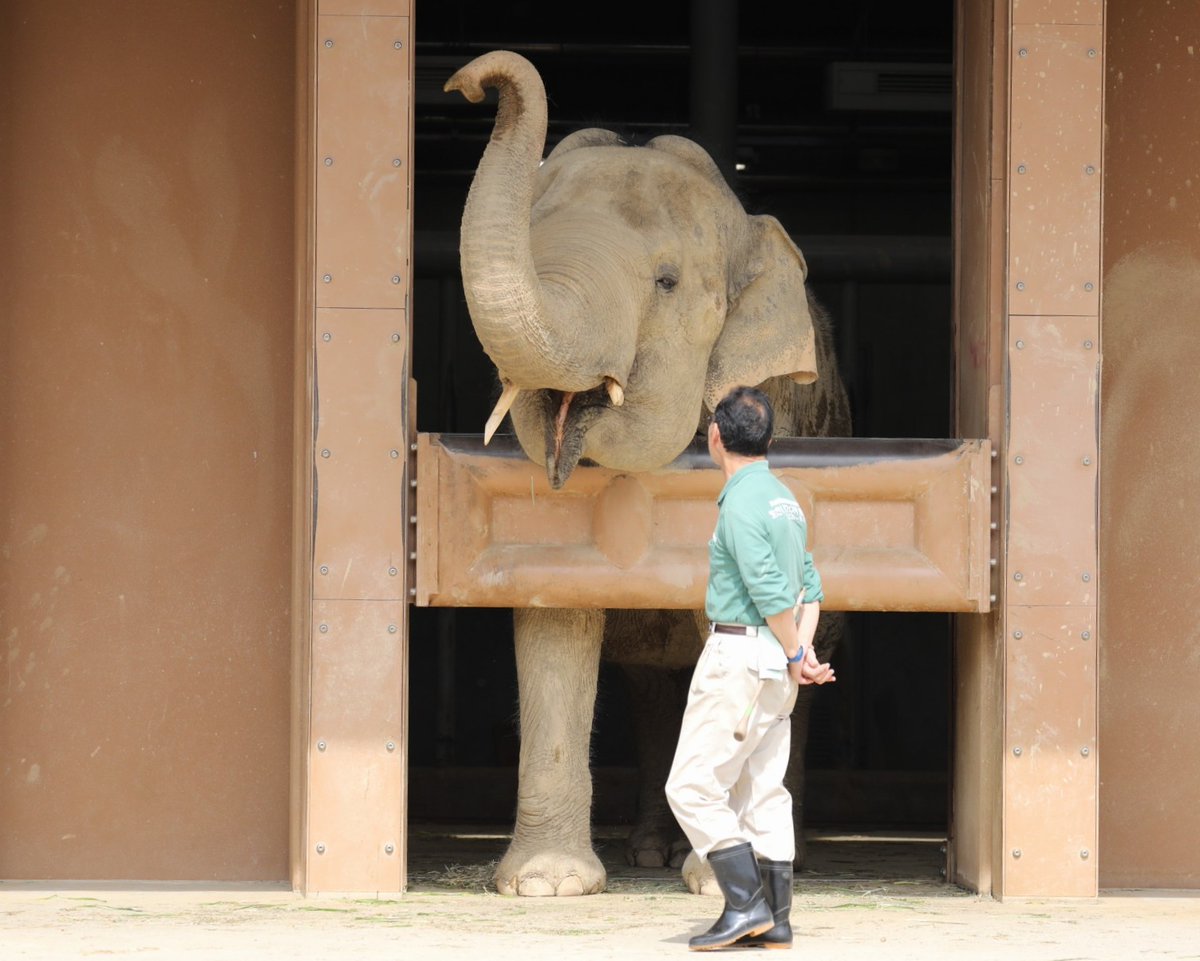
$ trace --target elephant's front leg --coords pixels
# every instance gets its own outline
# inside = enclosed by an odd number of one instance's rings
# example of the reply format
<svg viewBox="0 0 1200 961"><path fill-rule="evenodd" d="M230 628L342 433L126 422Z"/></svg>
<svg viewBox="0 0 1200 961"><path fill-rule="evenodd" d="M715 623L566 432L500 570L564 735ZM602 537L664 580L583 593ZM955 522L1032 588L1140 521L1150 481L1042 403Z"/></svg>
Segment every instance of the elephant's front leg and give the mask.
<svg viewBox="0 0 1200 961"><path fill-rule="evenodd" d="M594 894L605 889L606 872L592 849L590 823L592 788L589 766L589 753L604 616L602 611L518 609L513 616L520 705L520 747L518 805L513 840L496 870L495 881L500 893L538 896Z"/></svg>

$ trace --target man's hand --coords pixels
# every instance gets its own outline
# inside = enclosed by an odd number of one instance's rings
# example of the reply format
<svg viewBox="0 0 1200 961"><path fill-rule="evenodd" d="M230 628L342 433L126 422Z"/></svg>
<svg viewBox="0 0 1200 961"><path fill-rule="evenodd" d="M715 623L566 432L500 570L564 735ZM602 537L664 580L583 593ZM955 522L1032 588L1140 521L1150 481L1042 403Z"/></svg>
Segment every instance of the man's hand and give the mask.
<svg viewBox="0 0 1200 961"><path fill-rule="evenodd" d="M837 681L830 663L819 663L814 648L810 645L806 650L804 658L800 661L788 665L788 672L792 679L799 685L823 684Z"/></svg>

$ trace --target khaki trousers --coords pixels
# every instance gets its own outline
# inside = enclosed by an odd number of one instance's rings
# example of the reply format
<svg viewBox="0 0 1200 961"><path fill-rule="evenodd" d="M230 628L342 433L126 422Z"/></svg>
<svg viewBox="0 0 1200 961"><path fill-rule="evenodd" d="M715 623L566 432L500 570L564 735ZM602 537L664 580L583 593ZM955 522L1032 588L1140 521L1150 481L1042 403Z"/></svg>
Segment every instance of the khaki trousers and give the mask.
<svg viewBox="0 0 1200 961"><path fill-rule="evenodd" d="M695 668L674 761L666 787L667 801L696 853L705 859L710 851L749 841L759 856L772 860L792 862L795 852L791 797L783 783L790 754L791 716L799 687L787 676L766 678L755 700L760 681L759 652L755 638L712 633ZM734 729L753 700L746 739L739 742L734 737Z"/></svg>

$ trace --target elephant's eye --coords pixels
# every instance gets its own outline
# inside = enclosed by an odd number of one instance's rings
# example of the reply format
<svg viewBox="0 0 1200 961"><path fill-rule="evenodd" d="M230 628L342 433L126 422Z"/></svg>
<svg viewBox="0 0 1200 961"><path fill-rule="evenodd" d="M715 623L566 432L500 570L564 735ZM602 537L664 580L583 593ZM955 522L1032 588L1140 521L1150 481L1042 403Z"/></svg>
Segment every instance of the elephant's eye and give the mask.
<svg viewBox="0 0 1200 961"><path fill-rule="evenodd" d="M656 286L661 290L665 292L670 292L678 285L678 278L677 274L674 270L666 269L661 269L656 278Z"/></svg>

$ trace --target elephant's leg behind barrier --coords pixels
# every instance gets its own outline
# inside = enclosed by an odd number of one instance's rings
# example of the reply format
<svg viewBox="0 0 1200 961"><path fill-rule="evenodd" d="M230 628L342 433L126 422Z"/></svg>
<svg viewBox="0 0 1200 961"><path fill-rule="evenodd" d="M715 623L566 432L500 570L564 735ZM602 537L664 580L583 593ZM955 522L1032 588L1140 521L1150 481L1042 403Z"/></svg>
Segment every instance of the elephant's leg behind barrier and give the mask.
<svg viewBox="0 0 1200 961"><path fill-rule="evenodd" d="M804 798L806 779L805 763L807 740L814 690L813 686L800 689L792 715L791 753L785 785L792 797L793 805L792 811L795 840L795 851L793 863L796 870L801 870L806 862L807 850L804 832Z"/></svg>
<svg viewBox="0 0 1200 961"><path fill-rule="evenodd" d="M804 812L806 773L806 750L808 741L812 703L817 691L815 685L800 688L792 716L791 754L785 784L792 796L795 845L794 867L799 870L804 868L807 854L804 826ZM838 612L822 613L814 643L819 659L823 662L831 662L845 632L845 614Z"/></svg>
<svg viewBox="0 0 1200 961"><path fill-rule="evenodd" d="M628 682L639 769L639 790L636 822L627 840L626 855L629 864L644 867L679 866L690 849L666 801L665 786L676 747L685 698L688 671L643 665L623 664L622 670Z"/></svg>
<svg viewBox="0 0 1200 961"><path fill-rule="evenodd" d="M592 790L589 757L603 623L603 611L520 609L514 612L514 630L520 705L520 758L517 814L512 843L496 870L496 884L500 893L533 896L593 894L605 889L606 874L592 847L590 821Z"/></svg>

